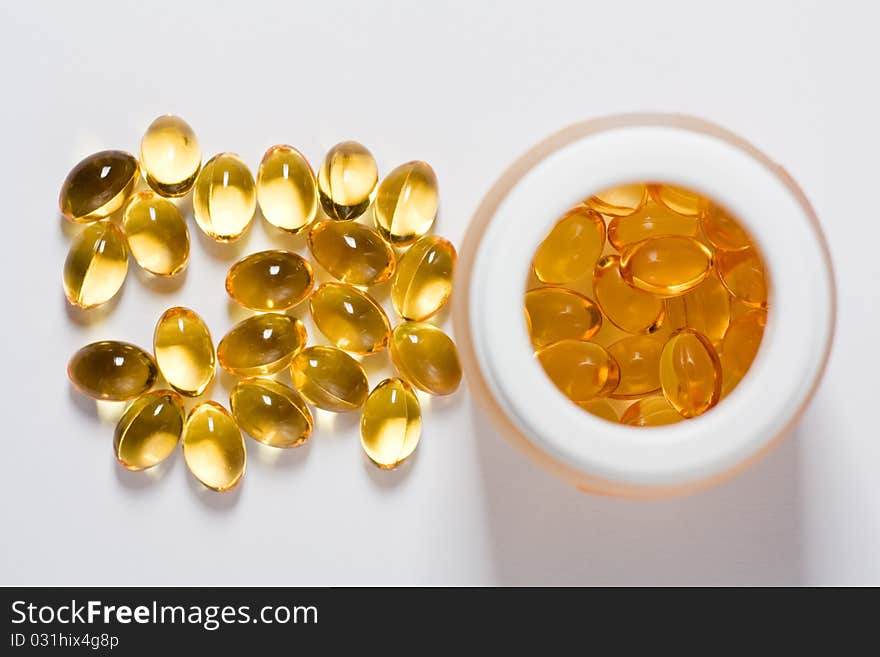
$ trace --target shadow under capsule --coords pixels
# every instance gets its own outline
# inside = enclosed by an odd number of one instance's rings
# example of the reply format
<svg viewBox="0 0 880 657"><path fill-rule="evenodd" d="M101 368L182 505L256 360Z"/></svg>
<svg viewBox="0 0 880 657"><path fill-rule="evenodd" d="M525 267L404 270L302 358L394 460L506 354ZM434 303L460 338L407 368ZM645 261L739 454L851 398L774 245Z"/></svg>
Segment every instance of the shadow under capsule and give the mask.
<svg viewBox="0 0 880 657"><path fill-rule="evenodd" d="M180 449L179 445L171 455L157 465L141 471L133 471L122 466L116 458L115 454L111 454L114 472L117 480L123 487L132 490L141 490L153 487L168 477L169 472L175 468Z"/></svg>
<svg viewBox="0 0 880 657"><path fill-rule="evenodd" d="M94 326L106 320L113 312L119 304L124 293L125 281L114 296L105 303L89 308L82 308L70 303L62 288L61 293L62 303L64 304L65 312L69 319L80 326Z"/></svg>
<svg viewBox="0 0 880 657"><path fill-rule="evenodd" d="M189 266L185 267L182 271L172 276L161 276L153 274L145 270L136 263L133 267L135 271L135 275L138 279L140 283L150 290L159 294L171 294L181 289L185 283L189 272Z"/></svg>
<svg viewBox="0 0 880 657"><path fill-rule="evenodd" d="M386 469L378 467L362 450L362 464L373 484L381 489L390 490L394 489L403 484L403 482L410 478L411 472L415 469L420 450L423 446L420 444L412 454L400 464L392 469Z"/></svg>
<svg viewBox="0 0 880 657"><path fill-rule="evenodd" d="M189 489L197 500L207 508L220 512L226 511L235 507L239 502L244 481L245 474L241 481L231 490L223 492L218 492L210 489L197 480L195 476L188 472L187 480Z"/></svg>

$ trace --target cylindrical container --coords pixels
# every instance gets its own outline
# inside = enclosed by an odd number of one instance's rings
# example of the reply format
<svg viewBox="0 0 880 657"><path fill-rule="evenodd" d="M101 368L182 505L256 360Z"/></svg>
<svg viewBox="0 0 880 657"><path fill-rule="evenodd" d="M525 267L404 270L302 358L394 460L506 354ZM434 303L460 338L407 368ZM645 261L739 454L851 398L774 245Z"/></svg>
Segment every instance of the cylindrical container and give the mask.
<svg viewBox="0 0 880 657"><path fill-rule="evenodd" d="M484 198L472 220L461 251L454 311L456 333L470 390L505 437L540 464L586 491L615 495L645 497L679 494L716 482L748 466L774 445L795 423L814 392L828 359L835 320L835 289L827 245L814 212L802 191L784 170L744 140L715 125L689 117L662 115L625 115L583 122L557 133L524 154L502 176ZM619 184L654 181L687 187L724 206L738 218L760 248L772 286L766 330L752 368L731 394L703 416L665 427L633 428L605 421L576 407L553 385L534 356L523 312L525 281L535 249L562 213L592 194Z"/></svg>

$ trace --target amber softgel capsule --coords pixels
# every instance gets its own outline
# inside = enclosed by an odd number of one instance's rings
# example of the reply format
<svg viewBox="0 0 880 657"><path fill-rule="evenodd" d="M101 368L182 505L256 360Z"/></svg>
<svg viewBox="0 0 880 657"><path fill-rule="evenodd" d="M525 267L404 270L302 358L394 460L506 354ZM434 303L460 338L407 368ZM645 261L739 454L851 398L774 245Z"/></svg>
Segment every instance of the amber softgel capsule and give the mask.
<svg viewBox="0 0 880 657"><path fill-rule="evenodd" d="M221 242L230 242L238 239L243 235L250 225L256 209L256 186L250 170L240 157L232 153L222 153L213 157L204 165L196 180L193 197L193 212L197 225L208 237Z"/></svg>
<svg viewBox="0 0 880 657"><path fill-rule="evenodd" d="M319 198L324 211L333 220L349 220L357 218L366 211L373 199L378 181L378 168L371 152L363 145L354 141L347 141L334 145L325 156L318 171L317 182Z"/></svg>
<svg viewBox="0 0 880 657"><path fill-rule="evenodd" d="M592 300L577 292L560 287L550 286L544 286L527 291L525 297L525 307L527 326L532 343L537 348L565 339L588 340L598 333L602 325L602 314L598 307Z"/></svg>
<svg viewBox="0 0 880 657"><path fill-rule="evenodd" d="M238 381L230 394L230 405L234 418L243 431L259 442L272 447L285 448L298 446L304 443L310 438L313 428L313 421L311 413L301 395L296 391L278 381L262 378L251 378Z"/></svg>
<svg viewBox="0 0 880 657"><path fill-rule="evenodd" d="M152 356L139 347L128 343L116 341L100 341L84 346L71 357L67 370L69 379L77 389L87 395L99 400L114 401L127 401L135 398L152 388L158 376L158 368Z"/></svg>
<svg viewBox="0 0 880 657"><path fill-rule="evenodd" d="M391 285L391 298L395 310L404 320L423 321L439 312L447 303L451 295L457 255L454 246L446 239L433 235L426 235L414 243L404 254L398 263Z"/></svg>
<svg viewBox="0 0 880 657"><path fill-rule="evenodd" d="M390 357L397 371L408 383L432 395L447 395L453 393L460 385L462 373L456 347L451 338L438 328L430 324L419 322L403 322L394 329L390 343Z"/></svg>
<svg viewBox="0 0 880 657"><path fill-rule="evenodd" d="M561 340L537 351L536 355L551 381L570 399L576 402L587 402L597 398L606 397L614 391L618 384L620 373L617 363L603 347L593 342L576 340Z"/></svg>
<svg viewBox="0 0 880 657"><path fill-rule="evenodd" d="M390 337L390 325L387 315L379 304L368 294L350 285L338 283L325 283L316 289L309 300L311 314L314 322L323 335L335 345L343 350L362 355L378 352L386 348Z"/></svg>
<svg viewBox="0 0 880 657"><path fill-rule="evenodd" d="M586 205L597 212L610 217L621 217L628 216L636 212L645 205L648 197L648 191L646 185L639 183L633 183L610 188L593 195L586 200Z"/></svg>
<svg viewBox="0 0 880 657"><path fill-rule="evenodd" d="M225 492L235 487L244 475L246 464L246 450L243 436L234 419L226 409L213 400L196 405L191 411L184 425L182 437L184 459L190 472L206 487L219 492Z"/></svg>
<svg viewBox="0 0 880 657"><path fill-rule="evenodd" d="M267 150L260 164L257 177L257 199L263 216L271 224L285 231L295 234L309 227L316 217L318 206L317 182L313 170L303 154L295 148L285 145L276 145Z"/></svg>
<svg viewBox="0 0 880 657"><path fill-rule="evenodd" d="M421 433L421 412L418 399L409 385L401 379L391 378L380 382L370 394L365 404L361 420L361 444L368 457L379 467L385 469L395 468L411 455L418 445Z"/></svg>
<svg viewBox="0 0 880 657"><path fill-rule="evenodd" d="M139 168L137 159L128 152L115 150L100 151L87 157L75 165L63 183L59 198L59 204L62 214L71 221L87 223L107 217L121 209L136 187Z"/></svg>
<svg viewBox="0 0 880 657"><path fill-rule="evenodd" d="M299 319L278 313L266 313L247 318L234 326L221 340L217 348L217 359L221 366L230 373L245 377L269 375L279 372L288 366L295 355L305 346L307 339L306 328Z"/></svg>
<svg viewBox="0 0 880 657"><path fill-rule="evenodd" d="M661 297L676 296L693 289L705 280L711 271L713 260L713 254L704 244L691 237L674 235L658 237L639 242L624 250L620 260L620 272L626 282L633 287Z"/></svg>
<svg viewBox="0 0 880 657"><path fill-rule="evenodd" d="M99 221L84 228L72 241L63 269L63 285L66 297L71 304L83 308L90 308L106 303L119 292L125 280L128 269L128 251L123 233L111 221Z"/></svg>
<svg viewBox="0 0 880 657"><path fill-rule="evenodd" d="M708 339L694 329L683 329L673 334L664 347L660 359L659 375L663 395L672 407L684 417L691 418L701 414L713 407L719 401L721 392L721 364L716 351Z"/></svg>
<svg viewBox="0 0 880 657"><path fill-rule="evenodd" d="M310 402L319 408L333 412L347 412L361 407L366 399L369 391L367 376L361 364L347 353L336 347L319 345L308 347L296 355L291 364L291 376L294 386Z"/></svg>
<svg viewBox="0 0 880 657"><path fill-rule="evenodd" d="M130 251L138 265L146 271L157 276L173 276L184 270L189 259L190 247L189 231L178 207L170 201L152 192L146 191L134 195L126 205L123 217L123 227Z"/></svg>
<svg viewBox="0 0 880 657"><path fill-rule="evenodd" d="M391 171L379 185L374 206L374 222L377 229L385 239L397 246L405 246L411 244L429 231L435 220L439 205L439 192L436 174L426 162L414 161L402 165Z"/></svg>
<svg viewBox="0 0 880 657"><path fill-rule="evenodd" d="M316 261L335 278L345 283L360 286L374 286L388 281L394 273L396 265L396 256L389 244L374 230L362 224L353 222L323 221L314 226L309 233L308 240L309 249Z"/></svg>
<svg viewBox="0 0 880 657"><path fill-rule="evenodd" d="M629 285L623 278L620 268L620 256L608 255L599 260L595 269L593 284L596 299L603 313L604 317L624 331L632 333L649 333L657 330L663 322L665 311L663 299Z"/></svg>
<svg viewBox="0 0 880 657"><path fill-rule="evenodd" d="M214 378L216 366L216 359L213 341L207 325L199 315L190 309L182 307L169 308L159 319L154 332L154 353L160 371L170 386L182 394L193 397L203 394Z"/></svg>
<svg viewBox="0 0 880 657"><path fill-rule="evenodd" d="M283 250L268 250L246 256L231 267L227 275L225 284L228 295L243 307L262 312L287 310L297 305L306 299L311 292L314 284L314 274L311 266L301 255Z"/></svg>
<svg viewBox="0 0 880 657"><path fill-rule="evenodd" d="M606 232L605 222L600 215L588 207L581 205L567 212L555 225L549 234L537 248L533 262L534 271L538 279L544 283L559 284L569 283L589 275L593 270L605 244Z"/></svg>
<svg viewBox="0 0 880 657"><path fill-rule="evenodd" d="M141 395L130 404L118 422L114 433L113 444L114 452L119 463L129 470L138 471L150 468L160 463L172 454L180 440L185 419L185 411L181 397L171 390L159 390Z"/></svg>
<svg viewBox="0 0 880 657"><path fill-rule="evenodd" d="M172 115L163 115L154 120L147 129L142 139L140 152L141 163L146 181L155 192L165 197L177 197L185 195L193 186L201 166L201 150L199 142L192 127L181 117Z"/></svg>

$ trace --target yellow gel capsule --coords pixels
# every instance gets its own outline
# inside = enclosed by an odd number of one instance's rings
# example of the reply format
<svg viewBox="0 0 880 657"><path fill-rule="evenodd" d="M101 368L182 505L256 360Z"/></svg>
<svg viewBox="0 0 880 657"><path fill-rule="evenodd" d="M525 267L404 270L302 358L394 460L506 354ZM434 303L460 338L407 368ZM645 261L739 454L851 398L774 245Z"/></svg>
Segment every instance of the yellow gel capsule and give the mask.
<svg viewBox="0 0 880 657"><path fill-rule="evenodd" d="M182 400L176 393L169 390L160 390L141 395L130 404L121 417L116 427L113 442L114 452L119 463L129 470L138 471L155 466L172 454L180 439L185 419L185 411Z"/></svg>
<svg viewBox="0 0 880 657"><path fill-rule="evenodd" d="M391 285L391 297L394 308L402 318L415 321L423 321L434 315L445 306L451 295L457 255L454 246L447 240L438 236L428 235L421 238L410 247L399 261Z"/></svg>
<svg viewBox="0 0 880 657"><path fill-rule="evenodd" d="M649 202L647 205L630 215L623 217L615 217L609 222L607 230L608 241L618 250L622 252L629 246L646 239L670 235L681 235L691 237L697 236L699 229L699 222L697 218L680 215L657 203Z"/></svg>
<svg viewBox="0 0 880 657"><path fill-rule="evenodd" d="M442 330L430 324L417 322L403 322L394 329L390 344L390 357L396 369L403 379L412 385L432 395L447 395L453 393L460 385L462 373L457 351L454 343Z"/></svg>
<svg viewBox="0 0 880 657"><path fill-rule="evenodd" d="M581 402L576 404L590 413L610 422L617 423L619 420L618 414L608 401L604 399L596 399L586 402Z"/></svg>
<svg viewBox="0 0 880 657"><path fill-rule="evenodd" d="M379 383L370 394L366 401L361 420L361 444L368 457L381 469L394 469L413 453L419 442L421 431L421 414L418 399L408 384L400 379L390 378Z"/></svg>
<svg viewBox="0 0 880 657"><path fill-rule="evenodd" d="M301 351L293 360L291 367L291 374L294 385L307 400L319 408L334 412L346 412L362 406L369 392L367 377L360 363L344 351L332 346L312 346Z"/></svg>
<svg viewBox="0 0 880 657"><path fill-rule="evenodd" d="M315 324L325 337L338 347L350 352L363 355L377 352L386 348L390 337L390 324L387 316L382 308L371 296L350 285L338 283L324 283L314 291L309 301L311 313Z"/></svg>
<svg viewBox="0 0 880 657"><path fill-rule="evenodd" d="M621 259L617 256L604 256L596 266L594 278L594 289L597 301L606 318L622 330L632 333L650 333L656 331L664 320L664 305L663 300L627 284L622 277L619 265Z"/></svg>
<svg viewBox="0 0 880 657"><path fill-rule="evenodd" d="M638 335L624 338L610 345L607 350L610 355L619 366L619 382L615 390L611 393L611 397L621 399L630 399L660 390L659 368L660 358L665 342L661 337L654 335L645 336Z"/></svg>
<svg viewBox="0 0 880 657"><path fill-rule="evenodd" d="M206 401L194 407L185 422L182 437L184 458L189 470L204 486L219 492L225 492L235 487L244 475L246 464L246 449L243 436L234 419L225 408L213 401Z"/></svg>
<svg viewBox="0 0 880 657"><path fill-rule="evenodd" d="M663 348L660 359L660 381L664 397L684 418L692 418L705 412L715 405L720 398L721 386L721 365L715 349L707 338L693 329L683 329L674 333Z"/></svg>
<svg viewBox="0 0 880 657"><path fill-rule="evenodd" d="M705 280L711 271L713 260L712 252L700 242L692 238L680 236L665 236L639 242L627 249L621 256L620 265L621 274L627 283L641 290L660 296L676 296L693 289Z"/></svg>
<svg viewBox="0 0 880 657"><path fill-rule="evenodd" d="M597 305L590 299L576 292L563 288L546 286L530 290L525 294L525 312L531 343L537 348L565 339L588 340L598 332L602 325L602 315Z"/></svg>
<svg viewBox="0 0 880 657"><path fill-rule="evenodd" d="M421 161L413 161L397 167L386 176L378 187L374 209L374 221L377 229L385 239L397 246L409 245L428 232L435 220L439 204L439 193L436 175L430 165Z"/></svg>
<svg viewBox="0 0 880 657"><path fill-rule="evenodd" d="M85 346L76 352L70 359L67 370L69 379L78 390L95 399L110 401L125 401L133 399L149 390L155 383L158 376L158 369L153 357L137 346L128 343L116 341L100 341Z"/></svg>
<svg viewBox="0 0 880 657"><path fill-rule="evenodd" d="M292 359L306 345L307 335L305 327L299 319L278 313L266 313L247 318L234 326L221 340L217 349L217 357L221 367L231 373L246 377L268 375L276 373L289 366Z"/></svg>
<svg viewBox="0 0 880 657"><path fill-rule="evenodd" d="M316 261L331 275L345 283L362 286L369 286L384 283L390 279L395 270L396 260L394 252L385 240L374 230L362 224L351 222L324 221L314 226L308 236L309 248Z"/></svg>
<svg viewBox="0 0 880 657"><path fill-rule="evenodd" d="M766 324L767 313L762 310L751 310L736 318L731 324L720 347L720 359L722 371L722 396L726 395L739 383L749 370L753 361L759 350Z"/></svg>
<svg viewBox="0 0 880 657"><path fill-rule="evenodd" d="M730 252L719 250L716 254L716 267L722 282L729 292L740 301L750 306L758 308L766 308L768 303L768 293L765 272L762 260L755 249L751 248L742 251Z"/></svg>
<svg viewBox="0 0 880 657"><path fill-rule="evenodd" d="M175 204L151 192L142 192L132 197L124 210L123 225L129 248L137 263L146 271L157 276L174 276L184 269L188 261L190 249L189 232L185 221Z"/></svg>
<svg viewBox="0 0 880 657"><path fill-rule="evenodd" d="M107 302L122 288L128 269L128 252L122 232L111 221L101 221L87 226L74 239L70 247L63 270L63 285L66 297L70 303L82 308L91 308Z"/></svg>
<svg viewBox="0 0 880 657"><path fill-rule="evenodd" d="M319 408L336 413L341 413L362 407L370 390L366 374L360 363L340 349L321 345L304 349L297 354L290 366L290 373L294 387L301 392L304 397Z"/></svg>
<svg viewBox="0 0 880 657"><path fill-rule="evenodd" d="M716 346L722 339L729 325L731 312L730 297L728 292L716 275L712 274L705 279L702 283L682 297L685 315L686 325L696 330L708 338Z"/></svg>
<svg viewBox="0 0 880 657"><path fill-rule="evenodd" d="M295 234L308 227L316 217L318 205L317 183L314 172L303 154L295 148L285 145L276 145L267 150L260 164L257 179L257 197L262 214L269 223L285 231Z"/></svg>
<svg viewBox="0 0 880 657"><path fill-rule="evenodd" d="M63 215L71 221L89 223L108 216L121 209L136 187L139 167L135 156L123 151L109 150L93 154L79 162L70 172L62 185L59 200L60 209Z"/></svg>
<svg viewBox="0 0 880 657"><path fill-rule="evenodd" d="M348 141L334 145L324 157L317 175L318 196L325 213L333 220L349 220L357 218L367 210L374 196L378 180L378 169L372 153L358 142Z"/></svg>
<svg viewBox="0 0 880 657"><path fill-rule="evenodd" d="M602 214L613 217L623 217L631 215L644 206L648 198L647 185L640 183L634 183L610 188L592 196L585 202L588 207Z"/></svg>
<svg viewBox="0 0 880 657"><path fill-rule="evenodd" d="M625 425L642 427L649 426L662 426L677 423L684 419L669 403L662 395L658 395L641 398L628 407L621 416L620 422Z"/></svg>
<svg viewBox="0 0 880 657"><path fill-rule="evenodd" d="M230 404L234 418L242 430L259 442L272 447L287 448L298 446L306 442L310 438L313 428L313 419L308 407L300 394L286 385L270 379L251 378L237 382L230 395Z"/></svg>
<svg viewBox="0 0 880 657"><path fill-rule="evenodd" d="M213 341L208 328L202 318L192 310L182 307L174 307L165 311L158 321L154 333L154 353L160 371L170 386L182 394L193 397L201 395L208 387L214 377L216 360Z"/></svg>
<svg viewBox="0 0 880 657"><path fill-rule="evenodd" d="M537 248L533 262L534 271L539 280L545 283L568 283L588 275L593 269L604 247L605 239L605 222L601 216L585 206L581 205L569 211L558 221L549 234Z"/></svg>
<svg viewBox="0 0 880 657"><path fill-rule="evenodd" d="M237 155L230 153L221 153L210 159L199 173L194 187L193 204L193 213L197 224L208 237L221 242L229 242L239 239L250 226L256 207L256 195L254 179L246 164Z"/></svg>
<svg viewBox="0 0 880 657"><path fill-rule="evenodd" d="M586 402L594 399L608 396L617 387L620 374L618 365L604 348L593 342L574 340L563 340L542 348L536 354L545 371L551 380L568 398L577 403Z"/></svg>
<svg viewBox="0 0 880 657"><path fill-rule="evenodd" d="M258 311L277 311L289 309L304 301L312 290L314 283L314 275L311 265L298 254L281 250L269 250L252 254L239 261L230 268L226 278L226 288L228 295L243 307Z"/></svg>
<svg viewBox="0 0 880 657"><path fill-rule="evenodd" d="M163 115L154 120L148 128L141 141L141 161L147 184L160 195L168 197L179 197L184 195L193 187L201 165L201 150L199 142L191 126L180 117L172 115Z"/></svg>
<svg viewBox="0 0 880 657"><path fill-rule="evenodd" d="M708 203L706 199L695 192L679 187L663 184L648 185L651 198L673 211L685 216L698 217L704 212Z"/></svg>
<svg viewBox="0 0 880 657"><path fill-rule="evenodd" d="M716 206L710 206L700 220L703 233L711 244L716 248L728 251L739 251L751 247L750 237L743 227L730 215L722 209Z"/></svg>

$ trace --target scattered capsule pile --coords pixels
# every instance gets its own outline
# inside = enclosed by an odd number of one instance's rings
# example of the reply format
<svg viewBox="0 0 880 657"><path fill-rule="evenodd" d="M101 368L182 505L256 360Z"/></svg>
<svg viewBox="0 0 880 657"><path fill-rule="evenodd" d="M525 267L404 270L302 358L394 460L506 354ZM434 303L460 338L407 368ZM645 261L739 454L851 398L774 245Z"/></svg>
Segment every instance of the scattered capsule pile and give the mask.
<svg viewBox="0 0 880 657"><path fill-rule="evenodd" d="M230 329L216 345L203 319L190 308L170 307L156 323L152 354L134 344L107 340L86 345L72 356L67 372L76 389L96 399L129 402L115 429L113 444L117 460L129 470L143 470L164 461L182 443L185 462L193 475L210 490L227 491L236 486L244 474L248 454L242 431L262 444L283 449L301 445L311 437L314 425L310 406L337 413L362 409L361 444L368 457L381 468L395 468L415 451L421 434L421 409L414 387L431 395L451 395L460 385L461 371L455 344L442 330L427 322L449 302L457 255L451 242L429 233L438 211L438 185L433 169L420 160L400 165L381 180L371 152L356 142L339 143L326 154L317 174L296 148L280 144L267 150L254 179L246 163L232 153L219 153L202 166L200 145L192 128L181 118L169 115L156 118L142 138L140 159L124 151L104 151L85 158L72 169L62 187L59 204L64 217L85 225L71 243L63 274L64 291L70 304L87 309L107 303L123 287L130 255L147 273L172 277L186 268L191 250L188 226L174 198L192 193L192 213L198 229L217 242L232 242L246 233L258 208L268 223L291 234L304 233L313 261L336 280L317 285L313 263L291 250L270 250L249 254L230 267L224 286L230 298L253 313ZM399 377L385 379L371 389L361 358L387 350ZM218 365L237 377L227 409L215 401L194 400L208 392ZM330 344L310 344L306 326L290 309L307 306L315 326ZM369 288L388 282L392 306L401 320L394 325ZM138 192L141 174L149 188ZM168 388L154 390L161 376ZM278 378L289 371L291 386ZM187 413L186 397L196 403Z"/></svg>
<svg viewBox="0 0 880 657"><path fill-rule="evenodd" d="M758 352L767 318L768 288L762 257L743 227L726 211L693 191L665 184L627 184L594 195L562 216L536 250L525 293L525 312L529 334L539 362L553 383L578 406L608 421L634 426L660 426L699 416L713 407L742 380Z"/></svg>

